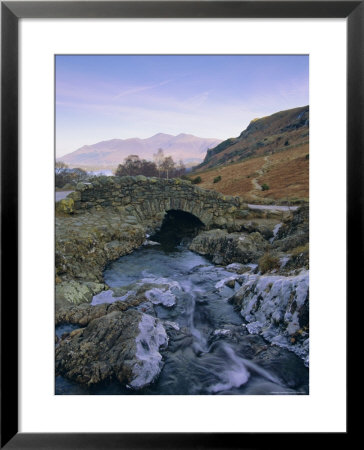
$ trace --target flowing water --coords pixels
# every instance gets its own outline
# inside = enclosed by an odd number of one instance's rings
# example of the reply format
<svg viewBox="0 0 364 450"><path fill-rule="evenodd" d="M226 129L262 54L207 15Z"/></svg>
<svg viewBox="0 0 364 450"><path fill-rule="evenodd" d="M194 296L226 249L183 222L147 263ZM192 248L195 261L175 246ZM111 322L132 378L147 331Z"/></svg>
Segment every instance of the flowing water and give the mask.
<svg viewBox="0 0 364 450"><path fill-rule="evenodd" d="M95 387L90 390L76 385L58 376L56 382L56 392L62 394L152 394L184 395L189 394L256 394L308 394L308 370L297 356L286 350L271 346L259 336L249 335L240 315L227 300L239 287L239 275L214 265L205 258L190 251L182 245L173 248L156 245L147 245L109 265L104 274L105 281L121 300L143 289L147 301L136 308L161 319L170 339L167 348L160 351L163 358L163 367L159 376L151 385L136 391L116 383ZM93 304L116 300L109 294L103 293L94 297Z"/></svg>

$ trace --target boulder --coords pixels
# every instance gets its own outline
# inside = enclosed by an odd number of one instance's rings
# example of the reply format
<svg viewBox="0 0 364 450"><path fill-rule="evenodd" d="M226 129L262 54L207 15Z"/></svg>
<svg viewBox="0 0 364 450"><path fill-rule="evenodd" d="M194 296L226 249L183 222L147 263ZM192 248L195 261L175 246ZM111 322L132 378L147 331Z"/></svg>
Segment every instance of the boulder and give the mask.
<svg viewBox="0 0 364 450"><path fill-rule="evenodd" d="M197 237L193 239L189 247L191 251L210 257L214 263L225 265L235 263L247 264L252 262L256 263L263 254L268 244L258 232L250 233L229 233L225 230L218 230L214 229L200 233Z"/></svg>
<svg viewBox="0 0 364 450"><path fill-rule="evenodd" d="M247 330L252 334L258 334L274 344L292 351L302 358L308 364L309 309L309 271L303 271L299 275L291 276L270 275L266 276L251 274L242 275L242 287L228 300L238 308L242 316L248 323Z"/></svg>
<svg viewBox="0 0 364 450"><path fill-rule="evenodd" d="M159 374L162 367L162 357L159 352L160 347L165 347L168 342L166 331L160 321L148 315L135 310L129 310L124 312L116 311L94 320L86 327L76 333L70 334L64 339L60 341L56 349L56 374L89 386L107 381L116 380L133 388L138 389L152 383Z"/></svg>
<svg viewBox="0 0 364 450"><path fill-rule="evenodd" d="M78 305L82 303L90 303L93 297L96 293L100 292L104 289L105 285L100 283L91 283L93 282L84 283L78 282L74 280L62 282L56 285L56 306L60 305L69 304Z"/></svg>
<svg viewBox="0 0 364 450"><path fill-rule="evenodd" d="M71 198L66 198L56 202L56 212L60 213L69 214L73 213L74 211L74 200Z"/></svg>

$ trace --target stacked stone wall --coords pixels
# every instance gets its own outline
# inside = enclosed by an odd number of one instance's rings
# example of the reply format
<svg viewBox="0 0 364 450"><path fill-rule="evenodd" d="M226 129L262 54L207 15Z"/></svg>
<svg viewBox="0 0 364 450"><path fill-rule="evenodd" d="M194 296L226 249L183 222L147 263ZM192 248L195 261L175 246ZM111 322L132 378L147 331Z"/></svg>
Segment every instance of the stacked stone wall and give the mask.
<svg viewBox="0 0 364 450"><path fill-rule="evenodd" d="M226 196L217 192L200 188L188 181L177 179L168 179L149 178L141 176L133 177L100 177L89 183L81 183L77 186L76 191L68 196L74 200L74 210L79 212L92 209L101 210L102 208L113 207L129 211L131 216L136 216L138 221L144 221L174 209L192 213L202 221L206 227L230 225L238 218L246 212L247 208L240 197Z"/></svg>

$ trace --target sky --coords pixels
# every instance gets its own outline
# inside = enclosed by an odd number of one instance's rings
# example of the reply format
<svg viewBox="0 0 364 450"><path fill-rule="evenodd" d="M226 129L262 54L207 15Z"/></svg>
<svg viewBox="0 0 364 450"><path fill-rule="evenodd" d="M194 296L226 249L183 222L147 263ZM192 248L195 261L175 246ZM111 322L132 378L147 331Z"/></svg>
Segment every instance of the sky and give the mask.
<svg viewBox="0 0 364 450"><path fill-rule="evenodd" d="M56 106L56 156L60 157L83 146L110 139L145 138L161 133L176 135L186 133L201 137L225 139L238 136L254 118L266 116L282 110L307 105L309 101L309 59L307 55L126 55L57 55L55 84Z"/></svg>

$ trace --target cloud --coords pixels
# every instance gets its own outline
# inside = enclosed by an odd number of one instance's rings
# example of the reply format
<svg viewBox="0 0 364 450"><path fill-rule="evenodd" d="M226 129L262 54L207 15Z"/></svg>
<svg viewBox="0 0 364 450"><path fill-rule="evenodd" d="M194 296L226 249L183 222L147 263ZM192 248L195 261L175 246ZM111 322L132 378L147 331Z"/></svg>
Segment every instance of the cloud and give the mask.
<svg viewBox="0 0 364 450"><path fill-rule="evenodd" d="M151 90L165 85L171 82L171 80L167 80L156 84L143 86L136 86L122 91L114 97L112 98L115 99L120 98L129 95Z"/></svg>
<svg viewBox="0 0 364 450"><path fill-rule="evenodd" d="M210 91L206 91L191 97L179 104L182 108L193 109L198 108L204 104L208 99L210 94Z"/></svg>

